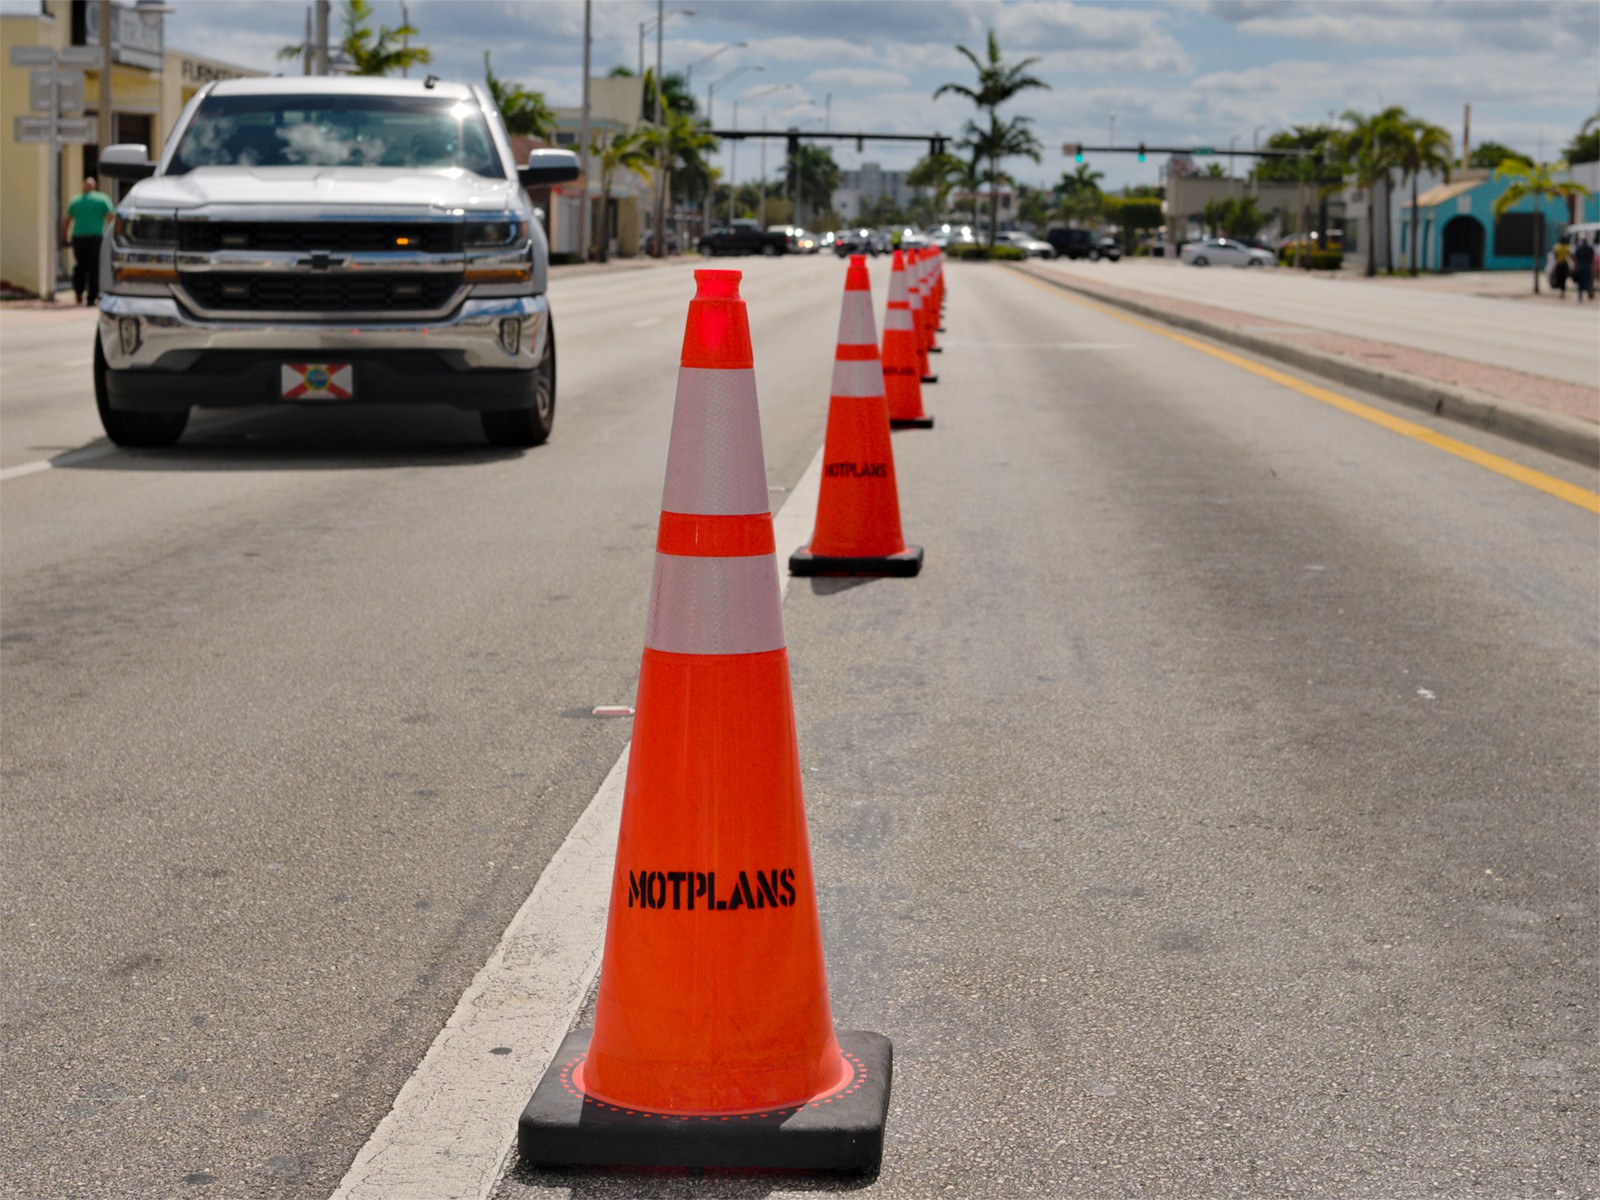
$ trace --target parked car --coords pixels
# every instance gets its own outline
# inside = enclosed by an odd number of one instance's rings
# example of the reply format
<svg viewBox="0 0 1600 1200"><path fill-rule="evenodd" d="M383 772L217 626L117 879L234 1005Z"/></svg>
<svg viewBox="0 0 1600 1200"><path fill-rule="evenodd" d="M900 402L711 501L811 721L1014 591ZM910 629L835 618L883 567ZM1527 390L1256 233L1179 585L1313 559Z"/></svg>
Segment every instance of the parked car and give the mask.
<svg viewBox="0 0 1600 1200"><path fill-rule="evenodd" d="M847 229L838 230L833 246L835 253L842 257L854 254L871 255L875 256L883 252L884 240L875 231L865 228Z"/></svg>
<svg viewBox="0 0 1600 1200"><path fill-rule="evenodd" d="M290 76L209 82L188 102L155 162L144 144L108 145L99 156L100 175L134 181L102 246L101 292L93 360L95 400L108 438L122 446L166 446L181 438L192 408L267 404L440 403L478 412L486 438L496 445L533 446L549 438L555 409L556 347L547 290L548 242L526 188L575 180L579 162L570 150L533 150L525 166L515 162L503 118L480 85L418 80Z"/></svg>
<svg viewBox="0 0 1600 1200"><path fill-rule="evenodd" d="M726 226L714 228L699 239L698 247L701 254L707 256L758 253L769 257L790 252L789 239L782 226L775 231L763 230L755 220L737 219Z"/></svg>
<svg viewBox="0 0 1600 1200"><path fill-rule="evenodd" d="M1180 261L1196 266L1225 265L1244 267L1261 267L1275 265L1276 260L1272 252L1248 246L1234 239L1224 238L1210 238L1202 241L1190 242L1182 246L1179 255Z"/></svg>
<svg viewBox="0 0 1600 1200"><path fill-rule="evenodd" d="M1103 259L1114 262L1119 261L1123 253L1121 243L1114 237L1107 235L1102 235L1093 239L1089 254L1090 260L1099 260Z"/></svg>
<svg viewBox="0 0 1600 1200"><path fill-rule="evenodd" d="M1056 257L1057 253L1050 243L1034 237L1022 231L999 231L996 236L998 244L1010 245L1022 251L1026 257L1052 259Z"/></svg>
<svg viewBox="0 0 1600 1200"><path fill-rule="evenodd" d="M1094 236L1090 230L1057 226L1047 230L1046 239L1055 250L1058 257L1073 259L1088 257L1093 247Z"/></svg>

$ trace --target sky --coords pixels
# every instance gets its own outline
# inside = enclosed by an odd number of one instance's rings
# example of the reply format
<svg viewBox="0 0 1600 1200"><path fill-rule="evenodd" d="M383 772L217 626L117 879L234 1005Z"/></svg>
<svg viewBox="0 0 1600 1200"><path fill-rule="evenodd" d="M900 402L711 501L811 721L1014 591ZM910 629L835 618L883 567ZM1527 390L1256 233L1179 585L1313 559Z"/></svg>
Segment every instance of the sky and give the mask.
<svg viewBox="0 0 1600 1200"><path fill-rule="evenodd" d="M1013 159L1007 168L1022 182L1048 187L1075 166L1062 144L1249 147L1276 130L1397 104L1449 130L1459 147L1465 105L1471 104L1471 143L1493 140L1544 160L1552 159L1600 105L1600 5L1588 0L1224 0L1008 3L991 0L684 0L666 6L662 63L668 72L691 68L692 88L703 107L714 83L714 124L744 128L800 126L801 130L959 135L975 109L961 96L931 97L941 83L975 84L975 71L955 47L965 45L981 57L991 28L1008 62L1036 56L1028 71L1051 85L1019 95L1001 114L1027 116L1044 149L1041 163ZM434 58L428 70L449 79L481 80L484 49L492 48L495 74L543 92L554 106L580 103L584 6L581 0L407 0L406 11ZM302 40L306 0L168 0L167 46L272 73L298 71L274 57L278 47ZM655 0L593 0L591 61L595 75L638 65L641 24L656 20ZM1159 182L1163 155L1088 154L1107 187ZM870 160L893 170L912 166L925 144L833 142L835 159L847 170ZM401 24L400 0L372 0L380 24ZM754 143L745 143L736 169L742 181L756 169ZM35 9L23 0L0 0L3 12ZM655 29L646 31L646 62L654 64ZM772 142L767 163L776 174L781 142Z"/></svg>

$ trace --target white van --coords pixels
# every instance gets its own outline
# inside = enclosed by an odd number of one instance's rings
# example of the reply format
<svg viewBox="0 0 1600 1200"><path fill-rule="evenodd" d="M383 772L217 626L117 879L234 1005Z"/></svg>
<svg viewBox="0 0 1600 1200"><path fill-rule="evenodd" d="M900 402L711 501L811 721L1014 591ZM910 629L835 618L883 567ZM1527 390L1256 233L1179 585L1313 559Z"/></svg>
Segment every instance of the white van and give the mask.
<svg viewBox="0 0 1600 1200"><path fill-rule="evenodd" d="M1562 235L1562 239L1574 246L1584 237L1593 245L1600 245L1600 222L1580 222L1568 226Z"/></svg>

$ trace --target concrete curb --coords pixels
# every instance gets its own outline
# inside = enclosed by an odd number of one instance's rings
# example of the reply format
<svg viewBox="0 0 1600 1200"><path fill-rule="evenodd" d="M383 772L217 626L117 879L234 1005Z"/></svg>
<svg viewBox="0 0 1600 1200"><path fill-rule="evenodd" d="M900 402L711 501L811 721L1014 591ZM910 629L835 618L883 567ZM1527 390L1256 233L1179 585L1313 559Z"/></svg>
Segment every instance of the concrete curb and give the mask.
<svg viewBox="0 0 1600 1200"><path fill-rule="evenodd" d="M1600 429L1581 419L1395 370L1375 368L1347 358L1281 342L1121 296L1110 296L1057 275L1011 265L1011 269L1066 291L1216 340L1427 412L1467 424L1591 467L1600 466Z"/></svg>

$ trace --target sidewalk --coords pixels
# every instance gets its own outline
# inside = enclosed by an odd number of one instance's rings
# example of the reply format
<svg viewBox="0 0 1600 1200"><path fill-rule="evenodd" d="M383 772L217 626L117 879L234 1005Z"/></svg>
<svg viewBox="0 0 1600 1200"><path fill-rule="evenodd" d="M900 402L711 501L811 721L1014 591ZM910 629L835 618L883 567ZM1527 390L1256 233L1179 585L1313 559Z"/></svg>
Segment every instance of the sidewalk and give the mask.
<svg viewBox="0 0 1600 1200"><path fill-rule="evenodd" d="M1079 274L1067 274L1026 262L1011 265L1039 280L1161 322L1191 331L1435 414L1468 423L1590 466L1600 465L1600 388L1547 378L1407 346L1278 321L1267 322L1259 315L1127 287ZM1508 282L1473 277L1437 277L1453 281L1452 289L1508 298L1515 292ZM1513 273L1532 300L1530 277L1520 273ZM1394 281L1397 287L1428 283L1410 279Z"/></svg>

